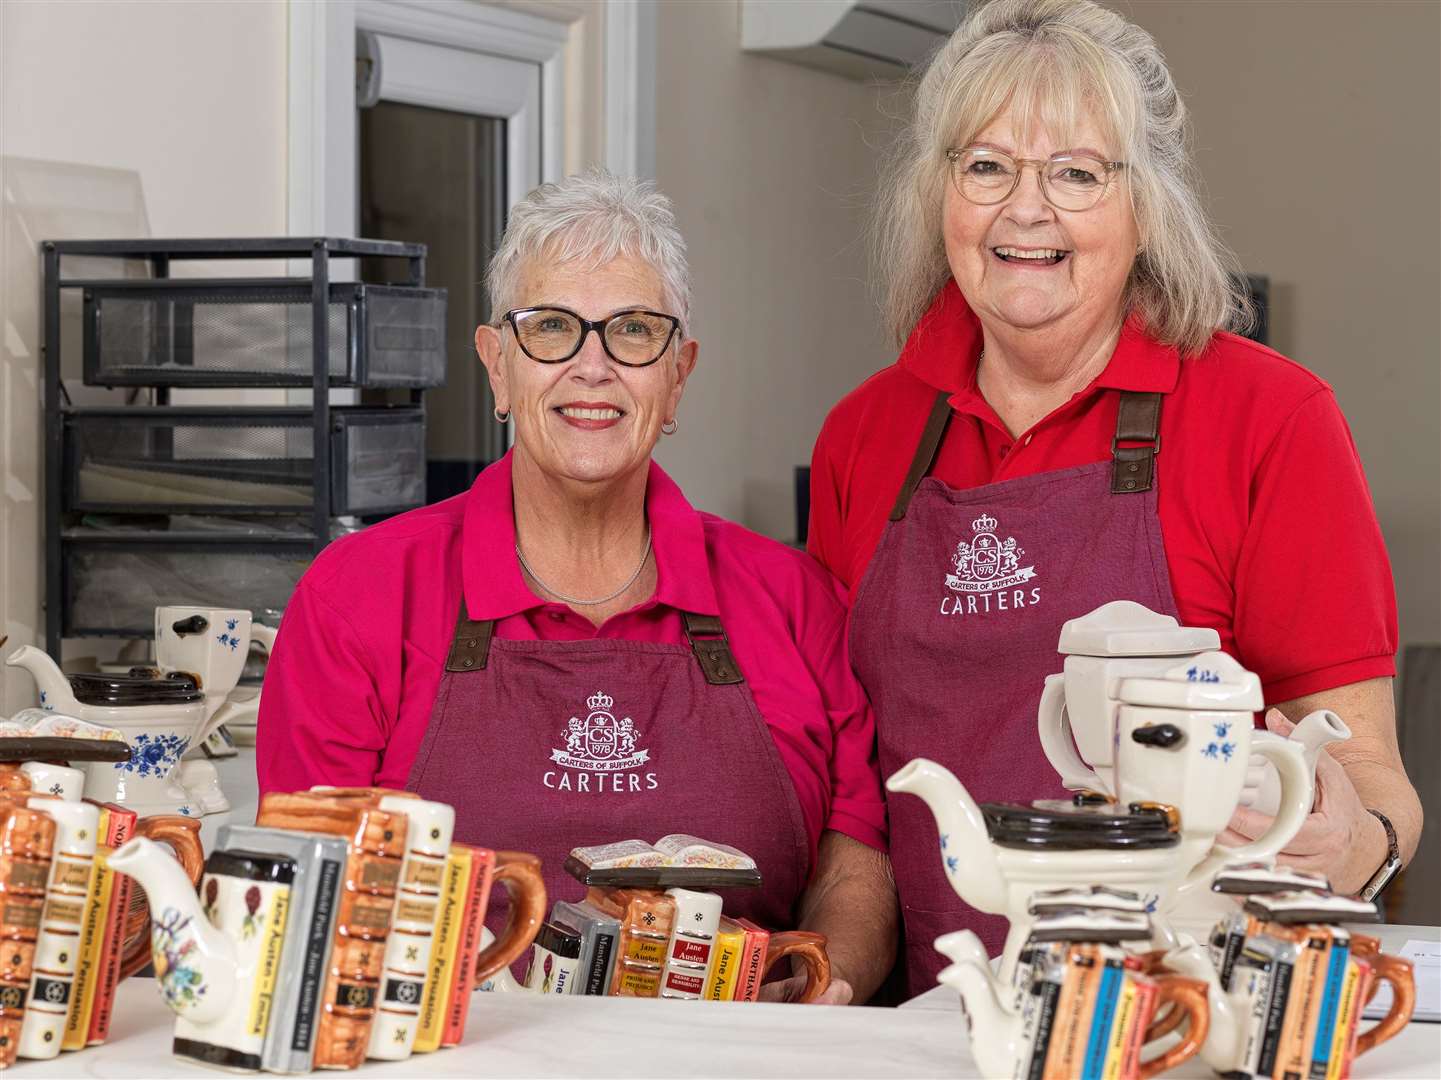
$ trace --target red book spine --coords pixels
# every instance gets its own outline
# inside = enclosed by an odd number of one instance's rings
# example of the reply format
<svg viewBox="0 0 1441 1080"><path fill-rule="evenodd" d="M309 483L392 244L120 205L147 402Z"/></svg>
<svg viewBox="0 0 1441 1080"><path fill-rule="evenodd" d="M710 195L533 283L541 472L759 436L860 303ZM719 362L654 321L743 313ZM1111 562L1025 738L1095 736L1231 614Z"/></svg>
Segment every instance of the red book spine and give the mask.
<svg viewBox="0 0 1441 1080"><path fill-rule="evenodd" d="M125 924L132 892L132 879L127 875L116 873L97 970L97 986L86 1045L96 1045L105 1042L108 1034L124 949ZM103 843L113 849L128 841L134 834L138 818L135 812L115 804L105 804L107 827Z"/></svg>
<svg viewBox="0 0 1441 1080"><path fill-rule="evenodd" d="M471 876L468 882L458 950L441 1038L441 1047L455 1046L462 1041L472 993L475 986L476 960L479 954L495 859L493 851L472 846Z"/></svg>
<svg viewBox="0 0 1441 1080"><path fill-rule="evenodd" d="M757 1001L765 970L765 962L770 933L752 921L742 918L735 921L746 930L745 944L742 953L742 962L738 976L739 980L733 1001Z"/></svg>

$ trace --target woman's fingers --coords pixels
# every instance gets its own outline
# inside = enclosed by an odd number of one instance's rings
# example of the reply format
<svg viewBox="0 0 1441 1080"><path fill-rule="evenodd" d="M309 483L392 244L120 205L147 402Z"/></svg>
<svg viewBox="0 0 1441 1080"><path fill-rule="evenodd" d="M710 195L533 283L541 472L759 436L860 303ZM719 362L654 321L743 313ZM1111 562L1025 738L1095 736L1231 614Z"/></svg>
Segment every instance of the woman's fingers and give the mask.
<svg viewBox="0 0 1441 1080"><path fill-rule="evenodd" d="M759 1001L790 1003L798 1002L804 993L807 983L807 976L803 974L764 984L760 990ZM853 989L845 979L832 979L826 990L820 994L812 1004L845 1005L849 1004L853 997Z"/></svg>

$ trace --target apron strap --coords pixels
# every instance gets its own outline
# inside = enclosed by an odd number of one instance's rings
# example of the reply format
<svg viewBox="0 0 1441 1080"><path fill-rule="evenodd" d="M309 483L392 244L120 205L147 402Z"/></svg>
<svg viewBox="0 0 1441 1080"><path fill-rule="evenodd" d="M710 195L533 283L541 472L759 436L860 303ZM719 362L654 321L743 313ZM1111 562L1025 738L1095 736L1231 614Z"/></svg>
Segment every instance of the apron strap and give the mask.
<svg viewBox="0 0 1441 1080"><path fill-rule="evenodd" d="M1120 399L1115 436L1113 440L1111 494L1141 493L1150 490L1154 482L1154 460L1160 449L1159 422L1162 400L1162 394L1122 391ZM1123 442L1143 444L1122 446Z"/></svg>
<svg viewBox="0 0 1441 1080"><path fill-rule="evenodd" d="M467 618L466 606L462 598L455 634L445 667L446 672L459 673L480 670L486 667L496 620L473 621Z"/></svg>
<svg viewBox="0 0 1441 1080"><path fill-rule="evenodd" d="M744 678L735 661L719 617L681 611L686 635L708 684L713 685L734 685L744 683Z"/></svg>
<svg viewBox="0 0 1441 1080"><path fill-rule="evenodd" d="M927 420L914 456L889 517L891 522L903 520L912 497L921 479L930 471L952 412L947 391L940 391L937 396Z"/></svg>

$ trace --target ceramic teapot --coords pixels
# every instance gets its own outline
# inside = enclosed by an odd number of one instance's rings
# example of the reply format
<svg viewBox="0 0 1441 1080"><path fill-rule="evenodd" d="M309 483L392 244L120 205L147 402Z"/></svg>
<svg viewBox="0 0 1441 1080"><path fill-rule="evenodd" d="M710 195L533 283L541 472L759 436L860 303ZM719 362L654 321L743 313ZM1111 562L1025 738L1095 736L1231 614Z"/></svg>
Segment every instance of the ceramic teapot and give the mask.
<svg viewBox="0 0 1441 1080"><path fill-rule="evenodd" d="M122 762L86 762L86 794L97 801L118 803L142 815L173 814L197 818L204 810L174 775L181 757L197 736L205 720L203 696L193 680L183 677L163 678L145 674L65 675L46 653L27 645L7 657L6 664L27 670L39 687L41 708L70 715L88 723L119 730L132 749L130 760Z"/></svg>
<svg viewBox="0 0 1441 1080"><path fill-rule="evenodd" d="M1114 601L1063 624L1057 648L1065 657L1062 673L1047 678L1038 710L1038 728L1043 750L1069 790L1092 790L1114 796L1109 774L1113 766L1114 726L1120 702L1117 691L1121 679L1163 674L1196 654L1220 649L1220 637L1213 629L1182 627L1174 617L1162 615L1132 601Z"/></svg>
<svg viewBox="0 0 1441 1080"><path fill-rule="evenodd" d="M953 961L938 975L941 983L957 989L971 1037L970 1049L983 1075L997 1077L1035 1075L1037 1055L1043 1064L1073 1033L1044 1026L1022 1004L1020 999L1031 992L1027 986L1019 997L1008 993L991 973L978 937L968 931L938 937L934 946ZM1208 1029L1207 1003L1202 984L1187 978L1165 976L1155 979L1157 993L1132 1021L1138 1029L1133 1038L1140 1039L1155 1012L1167 1004L1186 1028L1182 1041L1148 1061L1116 1062L1115 1076L1147 1080L1195 1056L1206 1038ZM1070 1069L1074 1075L1081 1075L1081 1069ZM1057 1023L1064 1025L1064 1018L1058 1016ZM1044 1035L1047 1045L1039 1044Z"/></svg>
<svg viewBox="0 0 1441 1080"><path fill-rule="evenodd" d="M964 902L983 912L1007 916L1011 923L1003 952L1001 974L1006 983L1013 979L1020 950L1031 932L1030 896L1039 890L1085 887L1097 882L1141 895L1154 914L1158 945L1175 944L1168 917L1180 890L1205 888L1218 868L1230 858L1252 861L1271 857L1284 847L1303 823L1311 800L1311 779L1305 771L1300 747L1261 732L1255 738L1277 765L1283 778L1286 806L1264 835L1242 848L1226 849L1214 842L1234 808L1243 783L1251 732L1242 728L1230 759L1207 756L1198 723L1139 724L1130 737L1122 769L1153 775L1160 797L1151 805L1119 806L1102 802L1072 806L1045 800L1028 807L1011 804L978 805L953 773L929 759L914 759L885 781L889 791L913 793L924 800L936 820L940 835L939 857L951 887ZM1208 772L1191 767L1196 754L1215 767ZM1179 812L1168 801L1177 796L1188 806ZM1188 808L1194 824L1185 824Z"/></svg>
<svg viewBox="0 0 1441 1080"><path fill-rule="evenodd" d="M258 643L268 652L275 642L276 632L273 628L254 622L250 611L190 606L162 606L155 609L155 663L162 673L182 672L195 675L205 700L205 723L192 745L197 748L222 723L253 723L255 702L237 703L229 700L238 683L252 643Z"/></svg>
<svg viewBox="0 0 1441 1080"><path fill-rule="evenodd" d="M160 993L177 1017L173 1050L180 1056L232 1069L258 1071L265 1032L249 1022L254 1009L263 1008L274 991L274 960L283 944L284 919L295 863L288 858L249 852L214 851L207 860L203 906L194 886L176 861L149 839L137 838L118 848L110 858L111 868L134 877L146 890L157 913L152 925L149 951Z"/></svg>

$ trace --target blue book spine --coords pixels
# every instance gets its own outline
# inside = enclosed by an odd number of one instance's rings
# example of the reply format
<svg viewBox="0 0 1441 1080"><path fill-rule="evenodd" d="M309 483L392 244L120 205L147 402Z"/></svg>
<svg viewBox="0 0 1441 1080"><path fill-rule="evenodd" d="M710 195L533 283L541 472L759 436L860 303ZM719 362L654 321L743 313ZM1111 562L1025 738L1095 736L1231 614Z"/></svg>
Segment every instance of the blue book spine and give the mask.
<svg viewBox="0 0 1441 1080"><path fill-rule="evenodd" d="M1082 1080L1101 1080L1110 1036L1122 983L1123 970L1120 961L1108 961L1102 973L1083 1068Z"/></svg>
<svg viewBox="0 0 1441 1080"><path fill-rule="evenodd" d="M1333 939L1319 1013L1309 1072L1309 1076L1315 1080L1324 1080L1327 1073L1341 991L1349 958L1349 940L1338 936Z"/></svg>

